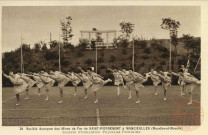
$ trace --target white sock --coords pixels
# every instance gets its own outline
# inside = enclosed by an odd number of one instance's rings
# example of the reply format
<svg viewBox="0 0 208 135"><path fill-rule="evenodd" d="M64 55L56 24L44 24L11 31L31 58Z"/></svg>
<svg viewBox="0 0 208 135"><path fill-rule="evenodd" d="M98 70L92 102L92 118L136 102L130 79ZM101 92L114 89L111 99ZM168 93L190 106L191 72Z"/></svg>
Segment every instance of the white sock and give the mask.
<svg viewBox="0 0 208 135"><path fill-rule="evenodd" d="M121 88L117 87L118 94L120 94L120 89Z"/></svg>

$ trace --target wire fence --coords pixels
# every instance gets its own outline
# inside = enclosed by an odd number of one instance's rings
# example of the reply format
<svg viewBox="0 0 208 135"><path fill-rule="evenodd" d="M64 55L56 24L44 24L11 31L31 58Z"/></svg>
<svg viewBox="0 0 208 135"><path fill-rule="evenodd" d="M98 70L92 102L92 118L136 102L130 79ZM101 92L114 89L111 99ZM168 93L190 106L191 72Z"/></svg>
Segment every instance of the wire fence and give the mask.
<svg viewBox="0 0 208 135"><path fill-rule="evenodd" d="M125 126L132 125L159 125L163 126L172 125L172 126L177 125L182 125L187 126L185 125L195 126L199 126L201 121L200 115L160 115L156 116L100 116L99 118L102 126L109 125L121 125ZM97 117L80 117L76 118L66 117L41 117L43 118L38 117L34 118L29 117L25 117L23 118L2 118L2 125L5 126L96 126L97 124Z"/></svg>

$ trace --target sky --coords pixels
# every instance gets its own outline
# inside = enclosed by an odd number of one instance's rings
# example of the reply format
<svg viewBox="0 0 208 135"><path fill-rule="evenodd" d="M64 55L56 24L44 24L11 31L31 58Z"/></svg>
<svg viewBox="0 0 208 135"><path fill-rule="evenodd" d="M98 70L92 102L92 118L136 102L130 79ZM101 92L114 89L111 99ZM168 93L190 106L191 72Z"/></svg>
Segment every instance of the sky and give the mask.
<svg viewBox="0 0 208 135"><path fill-rule="evenodd" d="M52 33L52 40L59 40L59 36L61 33L60 20L63 20L65 17L70 16L72 17L72 34L74 35L70 43L77 45L81 37L80 30L92 30L92 28L96 28L99 30L114 30L118 31L117 36L120 35L120 28L119 23L123 21L128 22L135 24L133 35L136 36L141 37L148 39L154 38L159 39L169 39L169 32L160 28L161 23L163 18L169 17L180 22L182 24L178 30L178 36L180 37L184 34L189 34L196 37L200 37L200 31L201 25L200 18L200 7L194 6L185 6L187 7L179 6L112 6L46 6L38 6L34 7L30 6L14 6L12 7L3 7L2 14L2 52L14 50L20 46L21 42L21 34L23 39L23 43L31 44L31 47L33 47L35 43L42 41L48 43L50 40L50 33ZM105 34L104 33L102 36L106 41ZM111 34L109 41L111 41L113 37ZM89 37L85 33L84 37Z"/></svg>

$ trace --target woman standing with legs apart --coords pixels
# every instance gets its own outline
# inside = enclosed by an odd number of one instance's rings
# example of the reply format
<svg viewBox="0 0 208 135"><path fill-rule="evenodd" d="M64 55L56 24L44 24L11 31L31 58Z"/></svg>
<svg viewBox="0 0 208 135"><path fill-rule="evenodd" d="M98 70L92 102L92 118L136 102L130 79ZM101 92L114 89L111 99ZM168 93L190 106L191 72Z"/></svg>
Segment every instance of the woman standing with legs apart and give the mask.
<svg viewBox="0 0 208 135"><path fill-rule="evenodd" d="M19 75L15 74L11 71L10 70L9 75L6 75L3 71L3 76L10 80L13 84L14 86L14 93L16 94L17 104L16 102L17 107L19 105L20 97L20 93L24 91L26 91L26 90L28 86L28 84L22 79L21 79Z"/></svg>
<svg viewBox="0 0 208 135"><path fill-rule="evenodd" d="M101 87L102 89L102 86L109 82L113 82L112 81L111 79L103 80L103 77L92 71L92 68L87 68L87 72L90 79L91 81L92 79L92 89L94 93L95 97L95 99L94 103L98 103L98 99L97 92ZM80 68L83 73L84 71Z"/></svg>

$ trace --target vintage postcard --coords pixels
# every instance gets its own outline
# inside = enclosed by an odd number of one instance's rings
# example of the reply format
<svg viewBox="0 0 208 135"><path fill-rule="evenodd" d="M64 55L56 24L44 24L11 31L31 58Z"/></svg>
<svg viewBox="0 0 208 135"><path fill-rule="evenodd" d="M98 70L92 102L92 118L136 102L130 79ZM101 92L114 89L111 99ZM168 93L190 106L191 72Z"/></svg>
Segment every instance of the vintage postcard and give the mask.
<svg viewBox="0 0 208 135"><path fill-rule="evenodd" d="M208 38L208 2L204 1L100 1L19 1L1 1L1 65L2 69L1 86L1 124L0 131L2 135L8 134L17 135L43 135L56 135L113 134L149 134L196 134L205 135L207 128L207 86Z"/></svg>

